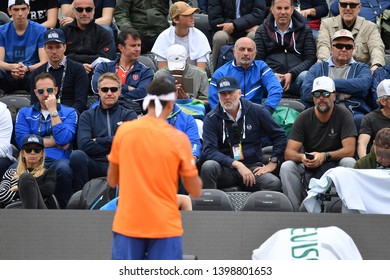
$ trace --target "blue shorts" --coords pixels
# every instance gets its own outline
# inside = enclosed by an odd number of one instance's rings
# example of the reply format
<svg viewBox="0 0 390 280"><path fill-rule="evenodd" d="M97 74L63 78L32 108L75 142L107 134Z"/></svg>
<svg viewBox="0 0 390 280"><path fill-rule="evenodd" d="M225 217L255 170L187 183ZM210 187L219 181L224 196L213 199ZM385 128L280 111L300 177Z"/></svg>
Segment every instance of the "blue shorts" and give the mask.
<svg viewBox="0 0 390 280"><path fill-rule="evenodd" d="M158 238L136 238L125 236L121 234L113 232L112 251L112 259L115 260L182 260L182 237Z"/></svg>

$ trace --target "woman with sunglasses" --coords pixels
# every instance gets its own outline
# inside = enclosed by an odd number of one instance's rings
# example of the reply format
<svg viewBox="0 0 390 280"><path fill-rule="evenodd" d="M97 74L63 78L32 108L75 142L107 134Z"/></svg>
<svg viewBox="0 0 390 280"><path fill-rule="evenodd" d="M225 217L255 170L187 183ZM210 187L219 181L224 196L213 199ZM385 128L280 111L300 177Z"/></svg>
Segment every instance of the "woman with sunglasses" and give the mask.
<svg viewBox="0 0 390 280"><path fill-rule="evenodd" d="M48 209L45 203L45 199L51 197L54 192L56 183L56 172L53 170L44 168L44 162L45 156L43 139L40 136L32 134L25 137L23 141L22 148L19 154L18 163L17 167L8 169L4 175L0 185L0 203L2 208L16 200L21 200L23 209Z"/></svg>

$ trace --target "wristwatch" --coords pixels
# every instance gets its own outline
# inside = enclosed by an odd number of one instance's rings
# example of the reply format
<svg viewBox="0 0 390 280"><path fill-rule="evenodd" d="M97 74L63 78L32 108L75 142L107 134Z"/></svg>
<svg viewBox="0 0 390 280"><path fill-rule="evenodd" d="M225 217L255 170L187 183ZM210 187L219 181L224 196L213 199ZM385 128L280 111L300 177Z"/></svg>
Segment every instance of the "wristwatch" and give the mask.
<svg viewBox="0 0 390 280"><path fill-rule="evenodd" d="M327 162L331 161L331 156L329 152L326 152L325 155L326 155L325 160Z"/></svg>
<svg viewBox="0 0 390 280"><path fill-rule="evenodd" d="M276 163L278 163L278 158L275 156L269 158L269 162Z"/></svg>
<svg viewBox="0 0 390 280"><path fill-rule="evenodd" d="M59 116L58 112L56 111L55 111L50 114L52 118L55 117Z"/></svg>

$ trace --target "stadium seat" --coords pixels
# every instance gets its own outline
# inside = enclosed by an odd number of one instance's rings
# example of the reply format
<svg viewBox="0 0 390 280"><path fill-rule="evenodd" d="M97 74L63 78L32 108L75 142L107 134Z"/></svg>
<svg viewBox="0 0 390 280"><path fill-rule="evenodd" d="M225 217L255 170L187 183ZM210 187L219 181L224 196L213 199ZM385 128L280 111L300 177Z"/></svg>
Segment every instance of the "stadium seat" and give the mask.
<svg viewBox="0 0 390 280"><path fill-rule="evenodd" d="M66 209L80 209L80 199L82 190L79 190L72 195L67 204Z"/></svg>
<svg viewBox="0 0 390 280"><path fill-rule="evenodd" d="M227 194L229 197L231 201L235 211L241 211L246 200L251 193L252 192L238 191L233 191L231 192L227 192Z"/></svg>
<svg viewBox="0 0 390 280"><path fill-rule="evenodd" d="M294 212L292 204L288 197L282 193L274 191L258 191L253 193L248 197L243 206L242 211L266 211L287 212Z"/></svg>
<svg viewBox="0 0 390 280"><path fill-rule="evenodd" d="M2 25L11 21L10 17L4 12L2 11L0 11L0 25Z"/></svg>
<svg viewBox="0 0 390 280"><path fill-rule="evenodd" d="M212 41L211 30L209 24L208 15L206 14L194 14L194 19L195 25L193 26L198 29L204 33L208 40L211 48L212 48Z"/></svg>
<svg viewBox="0 0 390 280"><path fill-rule="evenodd" d="M290 99L286 99L282 98L278 106L288 107L294 109L299 112L301 112L305 110L305 105L299 101L298 100Z"/></svg>
<svg viewBox="0 0 390 280"><path fill-rule="evenodd" d="M231 201L229 197L224 191L216 189L204 189L200 198L195 199L191 197L193 211L207 210L226 211L234 211L234 208Z"/></svg>
<svg viewBox="0 0 390 280"><path fill-rule="evenodd" d="M14 122L17 113L20 108L30 106L30 94L6 94L0 97L0 102L2 102L6 104L11 113Z"/></svg>
<svg viewBox="0 0 390 280"><path fill-rule="evenodd" d="M60 209L60 206L57 199L56 198L54 194L46 200L46 205L48 209ZM4 209L22 209L22 204L21 200L19 200L14 202L13 202L7 205Z"/></svg>
<svg viewBox="0 0 390 280"><path fill-rule="evenodd" d="M142 56L139 56L138 61L146 66L150 68L155 72L157 71L157 67L153 60L149 57L144 55L140 55Z"/></svg>

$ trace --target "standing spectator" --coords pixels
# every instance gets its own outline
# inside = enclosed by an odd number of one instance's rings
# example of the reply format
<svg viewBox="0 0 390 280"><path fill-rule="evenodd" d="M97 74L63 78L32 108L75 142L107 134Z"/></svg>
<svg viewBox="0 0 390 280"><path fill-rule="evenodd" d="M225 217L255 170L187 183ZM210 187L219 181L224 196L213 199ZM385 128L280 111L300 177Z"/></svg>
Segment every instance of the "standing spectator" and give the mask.
<svg viewBox="0 0 390 280"><path fill-rule="evenodd" d="M286 161L281 165L280 174L283 189L283 193L287 195L291 201L295 211L299 210L300 205L306 194L306 184L311 178L315 178L319 179L327 170L336 166L353 167L355 161L353 158L355 152L356 138L356 128L353 123L352 115L345 107L335 104L336 96L335 85L332 79L328 77L323 76L315 79L312 86L312 95L315 106L300 113L294 122L287 145L284 156ZM308 155L301 152L302 148ZM301 184L304 177L305 185Z"/></svg>
<svg viewBox="0 0 390 280"><path fill-rule="evenodd" d="M212 111L208 113L204 119L203 134L203 154L205 161L201 168L201 175L205 188L226 188L239 185L243 190L252 192L262 190L281 191L281 182L272 172L276 170L278 164L282 159L287 140L283 129L276 124L269 112L261 106L241 97L241 90L238 82L234 76L224 76L217 81L217 87L219 102ZM263 157L262 152L264 134L269 137L273 146L272 154L267 165L262 164Z"/></svg>
<svg viewBox="0 0 390 280"><path fill-rule="evenodd" d="M359 158L361 158L367 154L370 150L372 145L373 140L377 134L379 130L386 127L390 127L390 79L386 79L379 83L377 90L379 108L365 115L362 121L360 128L358 140L357 153Z"/></svg>
<svg viewBox="0 0 390 280"><path fill-rule="evenodd" d="M183 232L177 200L177 188L180 176L186 190L195 198L200 196L202 185L191 151L190 143L184 133L175 129L167 123L166 119L173 109L175 97L175 86L170 79L162 77L153 80L148 89L149 93L144 101L144 109L148 111L147 115L137 120L125 123L120 126L114 138L111 151L108 157L109 165L107 176L108 185L112 187L119 185L119 198L113 224L113 238L112 259L182 259L182 237Z"/></svg>
<svg viewBox="0 0 390 280"><path fill-rule="evenodd" d="M172 21L172 26L162 32L158 37L152 48L151 52L157 55L158 70L167 66L167 49L174 44L179 44L184 46L188 54L190 63L199 67L206 71L207 66L209 59L209 54L211 51L207 38L202 31L194 27L194 13L199 12L199 8L193 8L188 4L182 1L179 1L171 5L169 15Z"/></svg>
<svg viewBox="0 0 390 280"><path fill-rule="evenodd" d="M264 0L243 0L239 1L233 0L209 0L208 12L209 22L213 34L212 53L212 59L213 71L217 70L217 60L222 46L226 44L233 43L238 39L245 36L254 39L256 30L257 30L258 26L262 24L265 16L265 4Z"/></svg>
<svg viewBox="0 0 390 280"><path fill-rule="evenodd" d="M316 62L315 51L315 44L312 32L310 28L306 23L306 19L295 9L291 0L273 0L271 7L271 12L265 20L263 25L259 27L256 32L255 39L257 50L256 59L264 60L274 72L283 87L284 94L300 98L300 93L301 85L308 69Z"/></svg>
<svg viewBox="0 0 390 280"><path fill-rule="evenodd" d="M1 130L0 139L0 179L12 163L16 160L13 156L12 149L11 140L13 129L13 124L11 114L7 107L8 106L0 101L0 132Z"/></svg>
<svg viewBox="0 0 390 280"><path fill-rule="evenodd" d="M88 77L82 64L74 61L65 56L66 46L65 36L62 30L58 29L52 29L45 32L44 39L44 49L48 57L48 61L39 67L31 73L30 82L31 104L35 104L38 100L34 92L35 84L34 80L37 75L43 72L50 73L55 79L59 89L58 91L57 98L61 104L75 108L79 114L86 109L88 90L89 86L88 81Z"/></svg>
<svg viewBox="0 0 390 280"><path fill-rule="evenodd" d="M93 18L94 12L94 4L93 0L74 0L73 5L74 6L73 10L75 18L72 22L61 27L65 35L67 45L65 54L72 60L82 63L88 75L92 73L93 68L91 64L98 58L101 57L111 59L115 59L115 43L110 33L101 26L95 23Z"/></svg>
<svg viewBox="0 0 390 280"><path fill-rule="evenodd" d="M359 0L351 0L347 2L339 2L339 7L340 15L328 18L322 21L318 36L317 45L317 59L320 60L328 59L331 54L331 38L336 32L342 29L346 29L350 31L354 37L355 49L352 57L356 60L368 64L371 68L371 73L373 73L377 68L385 65L384 52L384 44L382 40L376 24L362 17L358 16L361 8L361 4Z"/></svg>
<svg viewBox="0 0 390 280"><path fill-rule="evenodd" d="M209 102L212 109L218 104L219 98L217 91L217 80L225 76L233 75L239 81L242 92L242 97L258 104L263 104L263 96L267 96L264 105L267 110L272 113L279 103L282 97L283 90L278 80L273 72L265 62L261 60L255 60L256 52L256 45L252 39L244 37L237 40L233 51L235 59L227 63L215 71L210 82L209 93Z"/></svg>
<svg viewBox="0 0 390 280"><path fill-rule="evenodd" d="M117 2L114 13L114 17L120 30L127 26L133 27L141 34L142 42L142 54L150 52L159 34L169 27L169 24L167 19L169 12L170 2L174 3L178 0L164 0L154 1L153 4L149 1L139 0L117 0ZM191 4L191 0L185 0L184 2Z"/></svg>
<svg viewBox="0 0 390 280"><path fill-rule="evenodd" d="M22 208L27 209L47 209L45 202L45 200L52 196L54 192L56 184L56 171L44 168L45 160L44 143L42 138L38 135L32 134L26 136L23 140L18 162L16 168L11 168L6 171L0 185L0 204L4 207L15 200L20 199L22 203Z"/></svg>
<svg viewBox="0 0 390 280"><path fill-rule="evenodd" d="M17 90L26 90L29 73L34 70L44 63L48 59L43 48L43 35L46 30L44 26L27 19L30 9L29 0L8 0L8 12L13 19L12 21L0 26L0 88L7 93Z"/></svg>
<svg viewBox="0 0 390 280"><path fill-rule="evenodd" d="M78 149L72 152L70 158L70 165L73 171L73 185L74 191L81 190L84 185L90 180L97 177L106 176L107 172L108 164L107 156L111 148L112 141L119 126L126 121L137 119L137 115L134 111L119 105L118 100L121 93L121 80L113 73L107 72L99 77L98 86L98 92L100 99L99 105L82 113L79 120L77 134L77 143Z"/></svg>
<svg viewBox="0 0 390 280"><path fill-rule="evenodd" d="M55 195L61 207L65 207L72 193L72 170L69 164L69 158L72 151L72 143L76 134L77 122L77 114L75 109L68 107L57 102L56 96L58 92L55 79L50 73L41 73L35 77L35 93L40 101L29 107L21 108L18 113L15 128L15 136L18 147L22 149L24 137L30 134L36 134L42 137L44 142L45 152L47 156L45 159L45 167L56 170L57 174L57 181L55 191Z"/></svg>

